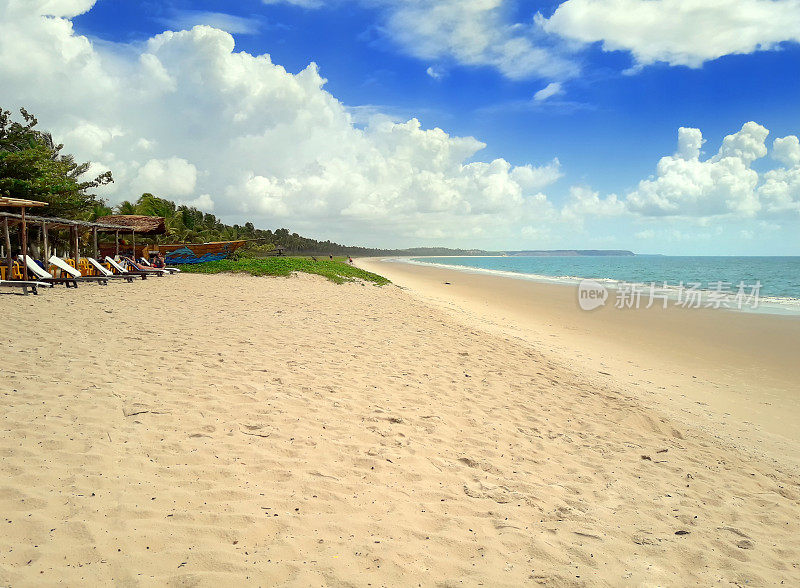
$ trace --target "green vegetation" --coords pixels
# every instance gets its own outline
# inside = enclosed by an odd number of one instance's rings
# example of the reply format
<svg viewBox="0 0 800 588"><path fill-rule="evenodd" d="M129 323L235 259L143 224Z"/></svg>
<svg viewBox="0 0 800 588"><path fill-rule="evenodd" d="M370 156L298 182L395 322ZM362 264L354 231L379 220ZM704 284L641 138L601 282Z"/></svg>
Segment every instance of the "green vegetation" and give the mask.
<svg viewBox="0 0 800 588"><path fill-rule="evenodd" d="M211 274L226 272L248 273L255 276L287 276L295 272L301 272L320 275L336 283L342 283L359 279L381 285L391 283L388 279L376 274L357 268L340 259L330 260L314 260L310 258L298 257L271 257L258 259L241 259L237 261L229 259L182 266L183 272Z"/></svg>
<svg viewBox="0 0 800 588"><path fill-rule="evenodd" d="M106 172L89 181L82 181L81 177L88 171L89 163L76 163L72 155L60 153L64 145L55 144L50 133L37 130L38 120L24 109L20 110L23 122L16 122L11 119L11 113L0 108L0 195L48 202L46 215L75 218L84 218L103 202L87 191L114 181L110 172Z"/></svg>

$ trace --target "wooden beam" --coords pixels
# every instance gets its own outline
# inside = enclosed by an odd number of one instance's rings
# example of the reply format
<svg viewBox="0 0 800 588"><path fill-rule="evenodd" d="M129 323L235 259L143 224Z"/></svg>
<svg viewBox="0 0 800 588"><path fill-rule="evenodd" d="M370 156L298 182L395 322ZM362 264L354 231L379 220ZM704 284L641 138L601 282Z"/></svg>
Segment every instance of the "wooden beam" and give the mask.
<svg viewBox="0 0 800 588"><path fill-rule="evenodd" d="M9 226L8 218L4 216L3 223L4 243L6 251L7 257L7 277L10 281L12 274L13 264L13 260L11 246Z"/></svg>
<svg viewBox="0 0 800 588"><path fill-rule="evenodd" d="M116 249L115 254L118 258L119 254L119 231L115 231L115 245Z"/></svg>
<svg viewBox="0 0 800 588"><path fill-rule="evenodd" d="M96 260L99 256L98 241L98 231L96 227L95 226L92 230L93 244L93 256Z"/></svg>
<svg viewBox="0 0 800 588"><path fill-rule="evenodd" d="M41 224L42 237L43 247L43 255L45 263L49 260L50 256L49 250L48 235L46 223L43 221Z"/></svg>

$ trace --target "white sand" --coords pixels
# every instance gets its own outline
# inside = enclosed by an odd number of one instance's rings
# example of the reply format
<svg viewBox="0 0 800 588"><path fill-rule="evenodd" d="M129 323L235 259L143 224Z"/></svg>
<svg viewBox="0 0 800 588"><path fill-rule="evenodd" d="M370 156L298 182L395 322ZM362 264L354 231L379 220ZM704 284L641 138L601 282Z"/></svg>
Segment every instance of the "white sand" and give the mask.
<svg viewBox="0 0 800 588"><path fill-rule="evenodd" d="M554 349L476 323L473 327L393 286L334 285L311 275L285 279L184 275L141 282L51 290L36 298L0 294L0 311L4 317L0 414L0 585L251 585L516 585L539 582L553 585L800 584L800 478L790 468L670 416L615 380L569 367Z"/></svg>

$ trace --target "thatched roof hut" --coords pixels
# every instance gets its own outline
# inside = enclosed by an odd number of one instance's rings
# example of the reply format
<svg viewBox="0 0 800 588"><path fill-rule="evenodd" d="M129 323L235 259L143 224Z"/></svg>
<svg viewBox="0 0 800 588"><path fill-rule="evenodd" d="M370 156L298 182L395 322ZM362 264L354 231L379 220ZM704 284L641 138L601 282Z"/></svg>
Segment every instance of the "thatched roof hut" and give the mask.
<svg viewBox="0 0 800 588"><path fill-rule="evenodd" d="M109 215L97 219L96 222L108 225L118 226L120 231L125 232L134 232L138 234L162 234L166 233L165 220L163 217L158 217L139 215Z"/></svg>

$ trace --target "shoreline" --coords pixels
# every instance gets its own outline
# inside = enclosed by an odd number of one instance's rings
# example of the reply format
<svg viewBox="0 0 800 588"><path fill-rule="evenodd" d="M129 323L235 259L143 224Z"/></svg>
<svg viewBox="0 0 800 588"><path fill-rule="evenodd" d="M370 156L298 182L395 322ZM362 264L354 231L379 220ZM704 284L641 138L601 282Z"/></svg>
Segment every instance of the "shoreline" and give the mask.
<svg viewBox="0 0 800 588"><path fill-rule="evenodd" d="M484 274L531 281L540 283L576 286L582 281L589 280L600 283L611 290L617 290L621 284L634 284L639 287L649 287L651 282L629 282L612 278L591 278L567 275L563 276L556 276L468 266L424 261L420 259L443 258L457 259L462 258L501 258L506 256L403 256L401 257L388 257L360 258L372 260L378 259L392 262L435 267L467 273ZM800 298L789 296L760 295L757 308L751 308L745 305L741 308L721 308L715 310L800 317ZM668 286L672 292L669 296L670 300L676 300L678 289L674 286ZM697 291L707 294L713 290L700 289ZM656 285L660 282L652 282Z"/></svg>
<svg viewBox="0 0 800 588"><path fill-rule="evenodd" d="M800 317L777 314L680 308L616 309L611 305L588 312L578 308L576 285L549 283L417 263L402 263L373 258L359 258L356 265L385 276L420 299L444 308L464 324L480 324L486 329L515 337L538 349L545 349L554 357L590 378L614 381L621 389L632 390L670 415L704 427L734 443L796 466L800 464L800 391L800 366L795 349L800 337Z"/></svg>

